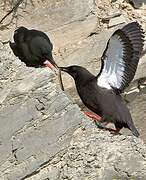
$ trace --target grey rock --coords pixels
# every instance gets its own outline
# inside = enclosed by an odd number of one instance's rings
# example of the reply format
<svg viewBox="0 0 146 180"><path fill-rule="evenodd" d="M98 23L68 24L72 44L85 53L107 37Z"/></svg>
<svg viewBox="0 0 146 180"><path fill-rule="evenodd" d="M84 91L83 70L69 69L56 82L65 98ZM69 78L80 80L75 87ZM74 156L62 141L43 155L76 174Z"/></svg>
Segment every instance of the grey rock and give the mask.
<svg viewBox="0 0 146 180"><path fill-rule="evenodd" d="M113 27L118 25L121 24L125 23L126 21L123 15L116 17L110 19L108 26L109 27Z"/></svg>
<svg viewBox="0 0 146 180"><path fill-rule="evenodd" d="M124 96L126 100L127 101L131 103L132 103L132 102L136 97L137 96L139 95L140 91L137 87L138 86L130 88L126 91L125 91L124 95L126 96Z"/></svg>
<svg viewBox="0 0 146 180"><path fill-rule="evenodd" d="M55 51L59 51L59 48L68 46L68 44L73 43L71 44L76 43L80 40L82 40L90 34L96 27L96 18L95 13L96 15L96 9L95 5L94 0L80 0L82 1L74 0L69 0L71 1L65 0L67 1L60 1L57 6L56 11L52 11L51 7L52 15L50 12L50 17L54 17L49 19L50 20L50 25L55 23L51 23L51 22L53 18L53 22L55 21L59 22L58 27L55 26L55 28L49 31L50 38L51 38L55 45L56 49ZM62 16L62 12L64 12L64 15ZM61 19L57 17L63 17Z"/></svg>
<svg viewBox="0 0 146 180"><path fill-rule="evenodd" d="M25 7L25 11L19 9L19 13L26 18L17 18L17 26L22 26L20 25L25 24L26 27L39 29L47 33L55 46L56 50L61 47L67 45L71 42L78 42L79 38L81 40L88 36L95 28L96 26L96 10L95 1L93 0L65 0L61 1L55 0L48 0L50 1L40 2L34 1L33 0L34 6L29 3L29 5ZM11 25L9 30L4 28L4 32L0 32L0 39L5 40L9 40L10 36L10 35L14 29ZM28 17L28 13L29 11L29 15Z"/></svg>
<svg viewBox="0 0 146 180"><path fill-rule="evenodd" d="M67 178L71 178L72 176L75 178L84 179L85 177L89 179L109 179L118 178L139 177L144 178L146 174L145 152L142 156L140 148L139 147L139 143L142 143L137 139L129 136L129 138L125 137L117 136L116 137L112 135L108 132L106 133L93 128L89 128L83 132L79 132L76 136L73 141L74 149L69 149L67 154L63 156L69 161L70 157L70 154L76 154L76 158L71 160L68 164L68 168L66 170L64 166L63 171L67 171L66 174ZM78 161L78 157L84 159L79 162L79 167L73 171L73 168ZM94 160L88 164L88 160L86 162L82 161L86 159L90 159L89 156L91 157L94 156ZM98 167L94 166L98 163ZM143 151L146 147L144 147Z"/></svg>
<svg viewBox="0 0 146 180"><path fill-rule="evenodd" d="M55 174L59 175L58 179L62 180L63 179L80 179L78 180L90 179L97 180L95 179L104 180L123 179L127 179L131 178L144 180L146 176L146 147L141 140L132 136L119 135L115 136L105 131L99 130L95 127L87 126L86 130L78 129L74 134L71 144L66 153L62 156L61 160L62 166L59 165L60 161L55 164L51 163L43 169L37 174L27 179L29 180L38 179L42 179L42 175L46 173L46 171L52 169L52 174L55 168Z"/></svg>
<svg viewBox="0 0 146 180"><path fill-rule="evenodd" d="M141 93L146 94L146 85L141 85L140 88Z"/></svg>
<svg viewBox="0 0 146 180"><path fill-rule="evenodd" d="M51 180L58 180L60 175L60 173L59 169L55 167L52 167L49 169L50 173L48 174L48 178Z"/></svg>
<svg viewBox="0 0 146 180"><path fill-rule="evenodd" d="M139 1L135 0L129 0L134 6L135 8L139 8L145 4L146 4L146 1L144 0L137 0Z"/></svg>
<svg viewBox="0 0 146 180"><path fill-rule="evenodd" d="M108 13L108 15L106 16L100 17L102 20L103 21L105 22L108 21L113 18L121 16L121 12L117 11L112 12Z"/></svg>
<svg viewBox="0 0 146 180"><path fill-rule="evenodd" d="M137 127L138 128L141 135L141 137L146 143L146 138L145 127L146 129L145 123L146 119L145 114L146 110L145 106L146 108L146 94L141 92L140 90L140 93L134 98L136 99L133 99L131 103L128 104L130 111L132 115L132 117Z"/></svg>
<svg viewBox="0 0 146 180"><path fill-rule="evenodd" d="M77 105L73 104L55 83L55 77L51 72L45 69L38 69L28 68L23 65L21 67L16 63L12 62L11 66L12 70L8 69L9 73L1 75L0 81L3 82L4 75L6 80L5 80L0 91L1 97L0 120L0 168L0 179L7 178L12 180L21 179L38 170L42 165L46 163L56 154L68 147L73 133L80 123L83 117L82 116ZM5 56L5 51L9 52L11 50L6 47L0 52L5 58L0 60L1 70L5 69L11 61L11 53ZM13 61L18 61L13 57ZM15 75L10 77L11 73Z"/></svg>
<svg viewBox="0 0 146 180"><path fill-rule="evenodd" d="M146 63L146 55L144 55L140 60L138 66L134 79L135 80L136 80L146 77L146 71L145 73Z"/></svg>

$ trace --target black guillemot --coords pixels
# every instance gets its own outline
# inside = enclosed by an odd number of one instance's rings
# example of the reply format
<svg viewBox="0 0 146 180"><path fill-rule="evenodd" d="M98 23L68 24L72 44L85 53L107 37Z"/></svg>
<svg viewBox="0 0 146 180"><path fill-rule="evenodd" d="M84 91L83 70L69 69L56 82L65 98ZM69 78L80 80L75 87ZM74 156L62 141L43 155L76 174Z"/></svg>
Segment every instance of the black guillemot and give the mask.
<svg viewBox="0 0 146 180"><path fill-rule="evenodd" d="M49 38L44 32L33 29L30 29L30 30L25 27L22 26L20 27L14 31L13 40L15 41L11 42L11 40L9 43L12 50L15 55L16 56L29 67L41 67L46 66L52 69L55 67L56 69L57 67L57 65L54 60L52 54L53 46Z"/></svg>
<svg viewBox="0 0 146 180"><path fill-rule="evenodd" d="M126 25L122 28L115 31L112 35L108 42L105 50L103 53L101 60L101 68L99 73L96 77L86 69L80 66L59 67L61 70L66 72L74 78L78 94L86 107L101 117L100 120L101 123L108 123L110 122L114 124L117 132L118 132L124 127L130 129L135 136L138 137L139 133L134 124L129 111L124 101L121 96L121 94L124 90L127 87L134 77L143 47L144 37L144 33L140 25L136 22L133 22Z"/></svg>

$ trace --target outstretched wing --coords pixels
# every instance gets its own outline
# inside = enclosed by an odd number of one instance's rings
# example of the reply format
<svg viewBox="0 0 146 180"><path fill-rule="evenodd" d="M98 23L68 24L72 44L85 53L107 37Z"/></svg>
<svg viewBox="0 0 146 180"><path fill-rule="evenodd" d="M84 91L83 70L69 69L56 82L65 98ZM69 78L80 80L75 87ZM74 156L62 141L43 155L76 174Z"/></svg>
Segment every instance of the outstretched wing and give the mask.
<svg viewBox="0 0 146 180"><path fill-rule="evenodd" d="M121 29L116 30L111 37L108 42L105 50L102 56L101 61L102 59L102 64L100 72L97 76L97 84L102 87L109 89L114 89L118 92L120 93L127 87L134 77L142 50L143 48L144 37L144 33L140 25L136 22L133 22L126 25Z"/></svg>

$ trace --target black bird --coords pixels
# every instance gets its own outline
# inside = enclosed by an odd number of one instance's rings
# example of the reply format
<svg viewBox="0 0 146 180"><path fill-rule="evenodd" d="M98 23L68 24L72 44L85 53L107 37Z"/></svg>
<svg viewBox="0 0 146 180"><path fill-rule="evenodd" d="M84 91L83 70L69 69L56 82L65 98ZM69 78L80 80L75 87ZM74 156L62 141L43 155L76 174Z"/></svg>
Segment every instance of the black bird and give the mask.
<svg viewBox="0 0 146 180"><path fill-rule="evenodd" d="M143 47L143 42L144 34L142 28L137 22L133 22L126 25L122 28L115 31L109 40L106 47L101 59L102 62L101 67L99 74L95 76L86 69L82 67L78 66L60 67L62 71L64 71L71 75L74 78L78 94L85 105L89 109L95 113L101 116L100 122L107 123L111 122L115 124L116 132L118 132L124 127L130 129L134 135L138 137L139 133L136 128L132 120L131 115L129 111L120 94L124 91L124 90L129 84L133 78L135 74L139 60Z"/></svg>
<svg viewBox="0 0 146 180"><path fill-rule="evenodd" d="M50 40L47 35L43 32L33 29L30 30L22 26L23 27L20 27L14 31L14 37L13 35L14 42L10 42L10 46L13 51L14 54L22 61L27 65L25 66L33 67L49 66L52 70L53 67L57 68L57 64L55 62L53 58L52 53L53 46ZM51 63L46 63L48 61Z"/></svg>

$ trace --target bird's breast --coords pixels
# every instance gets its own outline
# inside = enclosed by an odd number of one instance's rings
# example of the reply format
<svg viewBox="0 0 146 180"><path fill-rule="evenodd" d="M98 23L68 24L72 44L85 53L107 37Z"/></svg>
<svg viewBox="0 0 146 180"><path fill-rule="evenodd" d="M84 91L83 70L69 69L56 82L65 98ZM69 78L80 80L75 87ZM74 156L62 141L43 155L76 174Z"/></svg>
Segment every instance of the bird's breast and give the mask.
<svg viewBox="0 0 146 180"><path fill-rule="evenodd" d="M75 86L77 87L77 91L82 101L87 108L96 113L100 115L101 115L101 111L102 111L100 104L100 98L101 96L99 90L98 92L98 88L91 83L92 84L84 85L80 86L82 85Z"/></svg>

